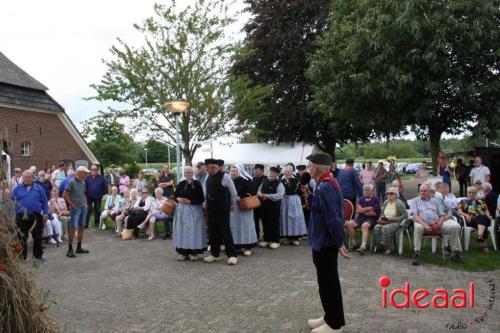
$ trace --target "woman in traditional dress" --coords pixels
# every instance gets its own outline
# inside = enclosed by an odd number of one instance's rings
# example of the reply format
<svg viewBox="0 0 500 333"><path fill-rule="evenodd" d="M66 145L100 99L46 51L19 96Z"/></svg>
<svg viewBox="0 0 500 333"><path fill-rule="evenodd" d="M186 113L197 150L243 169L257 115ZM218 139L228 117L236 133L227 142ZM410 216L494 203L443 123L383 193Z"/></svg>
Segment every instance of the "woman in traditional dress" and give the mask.
<svg viewBox="0 0 500 333"><path fill-rule="evenodd" d="M251 188L251 177L244 169L242 164L239 163L231 167L230 171L230 175L235 185L237 193L237 204L234 210L230 214L230 226L233 239L236 249L243 249L243 255L250 256L252 253L251 249L256 246L257 242L254 219L253 218L253 210L241 210L239 204L242 198L250 196Z"/></svg>
<svg viewBox="0 0 500 333"><path fill-rule="evenodd" d="M263 241L259 243L260 247L269 247L272 249L278 249L280 246L279 240L280 236L280 210L281 202L285 192L285 188L278 178L279 174L279 169L276 167L270 167L268 178L264 179L257 192L257 195L260 199L262 203L262 212L263 236Z"/></svg>
<svg viewBox="0 0 500 333"><path fill-rule="evenodd" d="M174 194L175 199L178 203L175 210L174 217L174 223L173 240L178 254L179 252L178 260L183 261L189 258L192 261L198 261L198 254L202 254L207 249L207 227L204 221L204 217L202 207L204 200L204 195L202 185L199 181L193 178L194 173L192 167L188 166L184 168L184 175L185 179L180 182L177 187Z"/></svg>
<svg viewBox="0 0 500 333"><path fill-rule="evenodd" d="M284 168L284 173L281 182L285 189L285 195L284 195L281 203L280 226L280 235L282 238L286 238L294 245L300 245L299 238L307 234L301 200L299 195L300 189L299 180L293 176L291 167L288 166Z"/></svg>

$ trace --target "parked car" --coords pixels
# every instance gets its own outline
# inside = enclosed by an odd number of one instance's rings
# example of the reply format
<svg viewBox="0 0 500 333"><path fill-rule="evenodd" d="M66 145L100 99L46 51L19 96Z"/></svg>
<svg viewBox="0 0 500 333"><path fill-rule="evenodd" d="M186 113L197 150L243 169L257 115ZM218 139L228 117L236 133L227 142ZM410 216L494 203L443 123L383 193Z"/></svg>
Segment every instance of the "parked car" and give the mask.
<svg viewBox="0 0 500 333"><path fill-rule="evenodd" d="M407 165L406 169L406 173L409 174L416 174L420 166L420 163L411 163Z"/></svg>
<svg viewBox="0 0 500 333"><path fill-rule="evenodd" d="M158 170L154 168L146 168L141 170L143 171L145 175L155 175Z"/></svg>

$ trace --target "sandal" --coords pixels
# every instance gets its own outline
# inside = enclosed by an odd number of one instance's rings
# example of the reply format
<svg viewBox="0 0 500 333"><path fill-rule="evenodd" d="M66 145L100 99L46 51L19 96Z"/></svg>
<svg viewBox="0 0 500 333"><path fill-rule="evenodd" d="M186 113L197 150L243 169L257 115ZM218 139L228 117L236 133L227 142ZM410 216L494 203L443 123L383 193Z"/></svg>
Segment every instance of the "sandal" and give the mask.
<svg viewBox="0 0 500 333"><path fill-rule="evenodd" d="M385 255L389 255L393 252L389 249L388 249L384 252Z"/></svg>

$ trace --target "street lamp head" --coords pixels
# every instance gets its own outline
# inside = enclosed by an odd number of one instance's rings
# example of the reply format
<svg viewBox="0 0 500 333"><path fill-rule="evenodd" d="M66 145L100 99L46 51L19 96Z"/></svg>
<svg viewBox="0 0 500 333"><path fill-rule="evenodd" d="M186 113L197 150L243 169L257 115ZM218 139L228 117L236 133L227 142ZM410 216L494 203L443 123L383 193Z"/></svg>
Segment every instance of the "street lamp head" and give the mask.
<svg viewBox="0 0 500 333"><path fill-rule="evenodd" d="M165 103L166 108L170 111L169 112L175 113L178 114L182 113L187 110L190 106L190 102L186 101L179 100L175 100L173 101L169 101Z"/></svg>

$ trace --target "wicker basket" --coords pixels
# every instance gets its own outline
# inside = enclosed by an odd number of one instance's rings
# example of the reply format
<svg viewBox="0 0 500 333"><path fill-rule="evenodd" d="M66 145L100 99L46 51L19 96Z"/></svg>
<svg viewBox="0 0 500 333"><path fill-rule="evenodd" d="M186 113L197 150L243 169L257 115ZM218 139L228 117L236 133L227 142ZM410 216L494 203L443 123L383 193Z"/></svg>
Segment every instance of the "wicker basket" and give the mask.
<svg viewBox="0 0 500 333"><path fill-rule="evenodd" d="M160 209L161 211L170 216L173 216L175 211L176 205L175 201L169 199Z"/></svg>
<svg viewBox="0 0 500 333"><path fill-rule="evenodd" d="M240 201L240 209L243 210L250 210L258 208L261 206L261 202L259 198L256 196L248 196L250 197L241 198Z"/></svg>

